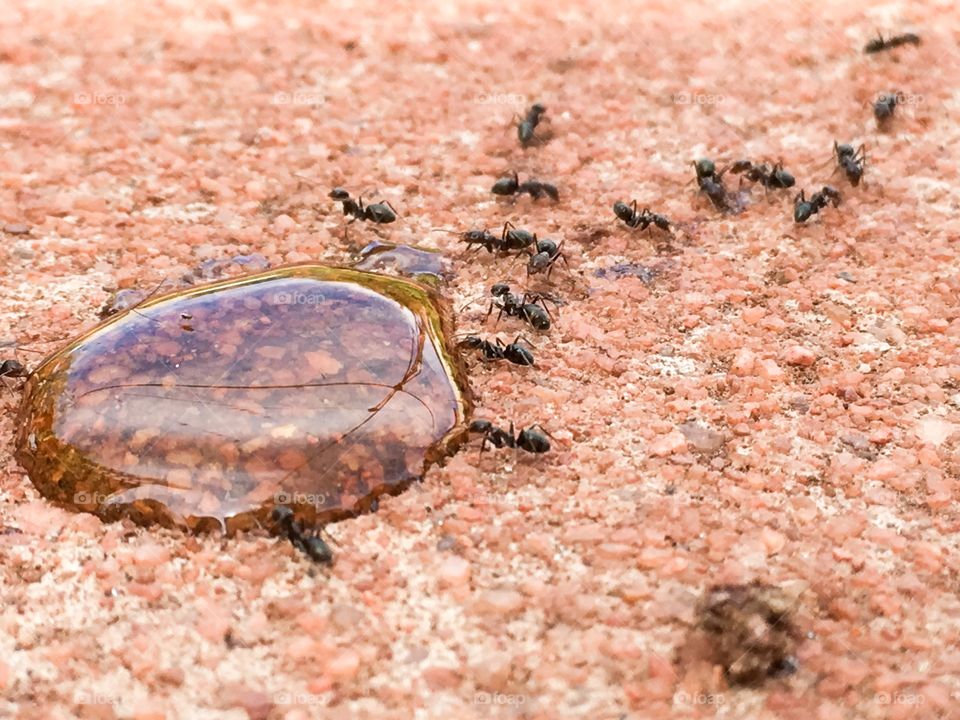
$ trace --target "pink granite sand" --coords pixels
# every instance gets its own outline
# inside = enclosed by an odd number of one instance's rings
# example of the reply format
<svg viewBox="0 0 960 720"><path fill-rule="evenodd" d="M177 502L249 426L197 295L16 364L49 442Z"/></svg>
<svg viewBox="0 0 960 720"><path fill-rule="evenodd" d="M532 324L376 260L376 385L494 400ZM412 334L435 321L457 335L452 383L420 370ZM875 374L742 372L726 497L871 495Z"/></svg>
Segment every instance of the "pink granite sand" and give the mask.
<svg viewBox="0 0 960 720"><path fill-rule="evenodd" d="M456 237L430 228L499 227L506 219L564 241L571 268L553 273L555 291L568 298L551 333L535 339L537 368L474 367L479 412L496 420L543 423L556 437L554 452L542 457L467 450L371 515L331 528L339 544L333 570L315 568L289 546L267 537L220 538L113 525L48 506L12 459L13 414L20 394L11 383L0 398L0 718L606 718L701 717L817 719L960 717L960 512L960 185L957 180L958 11L952 2L843 3L722 1L702 3L391 3L193 2L66 2L13 0L0 15L0 294L0 337L47 353L92 324L109 288L154 286L211 258L261 251L275 265L302 260L345 261L342 219L324 195L336 183L390 200L403 216L383 237L443 249L459 260L449 293L458 307L499 279L524 286L523 264L463 255ZM756 689L730 689L690 632L696 603L707 584L757 580L782 586L797 597L799 672ZM845 199L803 227L792 223L789 194L755 192L744 215L721 218L689 186L691 159L706 155L719 160L781 158L808 191L832 181ZM681 224L672 251L615 223L611 204L633 198ZM557 183L563 202L494 201L488 186L509 168ZM854 190L829 164L833 139L868 145L867 185ZM551 142L521 151L510 118L535 100L547 104ZM924 44L868 58L860 50L876 29L920 31ZM896 89L906 94L890 132L878 133L869 106L878 93ZM656 269L656 279L597 277L595 271L626 262ZM482 329L480 302L460 316L462 329ZM375 232L354 224L350 241L364 244Z"/></svg>

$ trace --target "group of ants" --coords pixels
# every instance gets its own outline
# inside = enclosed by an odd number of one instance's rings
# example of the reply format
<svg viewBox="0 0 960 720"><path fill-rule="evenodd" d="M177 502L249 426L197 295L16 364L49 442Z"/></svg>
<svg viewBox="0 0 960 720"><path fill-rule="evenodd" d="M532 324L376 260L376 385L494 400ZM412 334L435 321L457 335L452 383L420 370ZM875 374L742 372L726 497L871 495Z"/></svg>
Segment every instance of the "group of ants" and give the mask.
<svg viewBox="0 0 960 720"><path fill-rule="evenodd" d="M738 160L718 171L713 159L703 158L692 162L699 192L703 193L717 210L726 213L738 213L741 208L737 193L730 193L724 182L724 174L739 175L741 187L744 181L762 186L766 192L792 188L796 179L779 163ZM470 230L459 233L461 241L475 250L482 249L497 256L528 255L527 275L545 273L548 279L555 263L563 259L562 244L548 239L537 239L537 235L506 222L499 236L484 230ZM547 302L557 306L564 302L553 294L541 292L514 293L508 284L498 283L491 287L487 318L496 309L498 322L504 315L517 318L539 331L549 330L552 318ZM480 454L488 446L519 449L532 453L547 453L551 447L546 430L539 423L516 431L512 421L507 431L484 419L473 419L468 428L469 432L482 436ZM333 558L332 550L318 532L305 529L287 505L274 507L271 517L275 527L299 550L316 562L330 564ZM522 366L534 366L534 357L528 345L521 343L521 335L505 346L499 337L492 341L470 334L459 343L462 347L478 351L484 362L504 360ZM397 220L397 211L386 201L364 205L362 198L353 199L345 189L338 187L329 192L329 198L341 203L342 214L354 220L387 225ZM516 171L494 182L490 192L499 196L530 195L535 201L543 197L559 202L559 191L555 185L532 178L521 183ZM672 221L646 207L638 211L636 199L629 204L617 200L612 212L627 228L644 230L653 226L664 232L672 233ZM839 207L841 194L833 186L825 185L808 198L802 189L795 197L793 204L794 221L802 224L828 206ZM866 166L865 145L840 144L834 141L835 172L842 171L853 187L860 185ZM542 103L532 105L524 116L515 119L519 143L523 148L544 142L535 132L547 110ZM920 37L911 32L884 39L880 34L863 48L865 53L872 54L909 44L920 45ZM892 119L899 92L882 94L874 105L874 117L883 129ZM0 361L0 378L27 378L31 373L16 358Z"/></svg>
<svg viewBox="0 0 960 720"><path fill-rule="evenodd" d="M782 162L773 163L738 160L718 171L713 159L703 158L692 162L699 192L703 193L716 209L724 213L736 213L742 209L738 193L730 193L724 182L724 174L739 175L741 188L744 181L762 186L765 192L792 188L796 183L794 176L784 169ZM483 249L498 256L528 255L527 276L544 273L548 279L555 263L564 259L561 242L538 238L535 234L506 222L499 236L484 230L470 230L459 233L461 241L475 250ZM539 331L550 330L552 317L547 303L559 306L564 302L553 294L541 292L514 293L506 283L496 283L491 288L487 318L496 309L498 322L504 315L517 318ZM494 447L519 449L532 453L547 453L551 447L546 430L539 423L516 432L512 421L507 431L486 419L474 419L469 426L469 432L482 435L480 454L488 444ZM334 555L318 533L305 531L288 506L274 508L273 519L293 545L317 562L330 563ZM478 351L484 362L505 360L520 366L534 366L534 356L528 345L521 343L521 335L505 346L499 337L491 341L476 335L468 335L459 343L461 347ZM328 196L342 203L343 214L355 220L384 224L397 220L397 212L386 200L365 206L361 199L354 200L344 188L334 188ZM555 185L532 178L521 182L516 171L494 182L490 192L498 196L530 195L533 200L544 198L559 202L559 191ZM627 228L644 230L651 226L672 234L672 223L668 218L647 208L637 209L637 200L630 202L616 201L612 212ZM829 205L839 207L841 200L840 192L833 186L825 185L808 198L802 189L793 200L793 216L795 223L804 223ZM834 142L835 173L841 171L853 187L859 186L866 168L866 146ZM518 140L523 148L542 141L535 132L547 110L542 103L532 105L523 117L515 118ZM920 45L920 38L911 32L884 39L880 34L863 48L867 55L909 44ZM891 121L900 92L881 94L873 109L875 118L882 130Z"/></svg>
<svg viewBox="0 0 960 720"><path fill-rule="evenodd" d="M708 197L715 208L723 212L737 212L741 209L736 195L729 193L723 181L723 175L727 172L741 175L741 182L759 183L766 191L792 188L795 184L795 177L784 169L782 162L756 164L748 160L738 160L718 172L712 160L705 158L693 162L699 190ZM840 191L829 185L825 185L808 198L802 189L793 200L793 217L796 224L805 222L828 206L839 207L841 200ZM856 147L847 143L840 144L834 141L833 152L837 167L855 188L859 185L866 167L866 153L864 143ZM618 202L614 209L617 216L629 226L644 228L652 222L664 230L670 228L667 219L646 210L637 214L635 202L631 207ZM873 54L906 45L920 45L920 37L913 33L905 33L886 38L879 34L864 47L864 53ZM901 96L900 91L881 93L873 106L873 112L879 128L886 129L894 116L894 110Z"/></svg>
<svg viewBox="0 0 960 720"><path fill-rule="evenodd" d="M761 185L766 192L792 188L796 183L794 176L784 168L782 162L772 163L738 159L719 171L712 159L703 158L692 162L699 191L721 212L733 213L741 211L739 193L730 192L724 181L725 174L739 175L741 188L744 182ZM562 252L563 242L538 238L535 234L506 222L499 235L476 229L458 233L465 245L501 256L528 254L527 276L545 273L548 279L556 262L565 259ZM563 304L555 295L541 292L514 293L504 282L492 286L488 317L494 309L498 310L498 321L504 315L521 319L536 330L543 331L550 329L551 317L547 303ZM497 427L487 420L475 420L469 430L483 435L481 453L488 443L496 447L519 448L536 453L549 451L549 441L539 425L523 430L517 435ZM532 352L517 339L506 345L497 337L493 342L470 334L459 345L479 351L484 361L505 360L524 367L535 364ZM497 196L529 195L535 200L546 197L558 202L559 192L555 185L533 178L521 182L515 171L496 180L490 191ZM364 207L362 199L355 201L343 188L335 188L328 196L341 202L344 215L380 224L397 220L396 211L384 201ZM629 204L618 200L613 206L613 214L629 228L644 230L652 226L668 233L672 233L672 223L668 218L647 208L639 209L635 199ZM835 187L826 185L808 197L803 189L793 199L794 222L804 223L829 205L840 206L841 194ZM865 146L834 142L833 151L837 171L842 171L852 186L857 187L863 177L867 163ZM535 133L547 110L542 103L534 103L523 117L515 117L518 140L523 148L542 141ZM908 44L918 45L921 38L911 32L884 39L881 35L866 45L863 52L871 54ZM881 128L890 121L900 93L882 94L874 106L874 115Z"/></svg>

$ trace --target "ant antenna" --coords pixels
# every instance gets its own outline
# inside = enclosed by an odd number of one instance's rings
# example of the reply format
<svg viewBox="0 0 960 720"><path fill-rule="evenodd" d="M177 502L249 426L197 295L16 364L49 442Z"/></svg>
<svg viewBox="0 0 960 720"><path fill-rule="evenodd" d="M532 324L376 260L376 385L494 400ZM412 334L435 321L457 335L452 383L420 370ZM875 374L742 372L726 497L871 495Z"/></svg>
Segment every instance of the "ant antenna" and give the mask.
<svg viewBox="0 0 960 720"><path fill-rule="evenodd" d="M457 312L463 312L466 308L475 303L479 300L486 298L487 296L486 294L475 297L463 305Z"/></svg>

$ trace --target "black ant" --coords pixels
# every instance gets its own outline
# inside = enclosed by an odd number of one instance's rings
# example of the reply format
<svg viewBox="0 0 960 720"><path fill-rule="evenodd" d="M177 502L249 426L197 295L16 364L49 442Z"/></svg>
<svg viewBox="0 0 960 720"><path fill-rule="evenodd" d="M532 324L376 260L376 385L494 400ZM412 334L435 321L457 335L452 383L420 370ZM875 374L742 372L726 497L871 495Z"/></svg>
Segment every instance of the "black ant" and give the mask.
<svg viewBox="0 0 960 720"><path fill-rule="evenodd" d="M299 550L315 562L330 565L333 560L333 552L327 543L318 534L310 534L305 531L300 521L296 520L292 509L285 505L278 505L272 510L271 519L280 528L286 538Z"/></svg>
<svg viewBox="0 0 960 720"><path fill-rule="evenodd" d="M16 359L8 359L0 362L0 377L17 378L26 378L30 374L25 366Z"/></svg>
<svg viewBox="0 0 960 720"><path fill-rule="evenodd" d="M515 170L511 175L505 176L498 179L490 189L493 194L504 196L527 193L535 200L547 195L554 201L559 201L559 193L557 188L552 184L533 179L521 183Z"/></svg>
<svg viewBox="0 0 960 720"><path fill-rule="evenodd" d="M555 263L558 259L563 261L567 266L567 261L562 252L563 240L558 245L554 240L545 239L537 241L536 246L536 251L530 258L527 265L527 275L538 274L545 270L547 279L548 279Z"/></svg>
<svg viewBox="0 0 960 720"><path fill-rule="evenodd" d="M614 214L629 227L634 228L639 227L642 231L652 224L664 231L669 232L671 226L669 221L665 216L651 212L648 207L638 212L637 209L637 201L635 200L629 205L621 201L616 202L613 207Z"/></svg>
<svg viewBox="0 0 960 720"><path fill-rule="evenodd" d="M557 305L561 302L556 298L550 295L542 293L525 293L521 296L512 293L509 286L503 283L499 283L492 286L491 291L492 299L488 310L487 317L491 314L494 308L499 308L497 322L505 314L511 317L520 318L538 330L544 331L549 329L551 325L551 319L549 311L546 306L547 300Z"/></svg>
<svg viewBox="0 0 960 720"><path fill-rule="evenodd" d="M329 197L342 203L343 214L354 217L350 222L357 220L369 221L379 224L386 224L394 222L397 218L396 210L392 207L388 201L383 201L369 205L365 207L361 197L355 201L346 190L338 187L330 191Z"/></svg>
<svg viewBox="0 0 960 720"><path fill-rule="evenodd" d="M11 378L24 379L28 378L31 374L23 364L15 359L8 359L0 362L0 380L6 385L6 378Z"/></svg>
<svg viewBox="0 0 960 720"><path fill-rule="evenodd" d="M477 249L484 248L491 253L507 254L511 251L522 251L532 244L536 243L536 235L525 230L516 228L511 222L505 222L500 238L485 230L470 230L460 234L460 240L469 246L474 245ZM457 232L448 230L446 232Z"/></svg>
<svg viewBox="0 0 960 720"><path fill-rule="evenodd" d="M534 132L546 111L546 107L540 103L536 103L530 107L526 115L517 125L518 138L522 147L527 147L536 137Z"/></svg>
<svg viewBox="0 0 960 720"><path fill-rule="evenodd" d="M905 33L885 39L879 32L876 38L868 42L864 49L864 54L871 54L894 48L908 44L919 46L921 42L920 37L913 33Z"/></svg>
<svg viewBox="0 0 960 720"><path fill-rule="evenodd" d="M474 245L478 248L484 248L490 253L499 248L500 243L500 239L485 229L483 230L471 230L460 233L460 240L469 246ZM448 231L452 233L457 231Z"/></svg>
<svg viewBox="0 0 960 720"><path fill-rule="evenodd" d="M829 204L838 207L841 201L840 193L834 188L830 186L824 186L821 191L817 192L807 200L803 190L797 195L794 201L794 216L795 222L799 223L804 222Z"/></svg>
<svg viewBox="0 0 960 720"><path fill-rule="evenodd" d="M711 159L703 158L692 163L695 167L697 183L700 191L704 192L718 210L725 211L733 211L735 207L722 180L722 174L717 173L715 164Z"/></svg>
<svg viewBox="0 0 960 720"><path fill-rule="evenodd" d="M487 443L499 448L519 448L528 452L540 454L548 452L551 446L546 432L538 423L522 430L514 437L515 426L511 421L509 432L493 425L489 420L481 419L472 421L469 427L469 432L482 434L483 438L480 450L481 455Z"/></svg>
<svg viewBox="0 0 960 720"><path fill-rule="evenodd" d="M852 144L838 144L835 140L834 147L834 153L839 168L843 170L848 180L854 187L858 186L862 178L866 164L865 146L862 143L856 150Z"/></svg>
<svg viewBox="0 0 960 720"><path fill-rule="evenodd" d="M477 336L470 335L465 337L459 344L471 349L478 349L486 361L506 360L514 364L525 366L534 366L534 356L529 349L520 344L520 335L510 344L504 345L499 338L495 338L495 343L483 339Z"/></svg>
<svg viewBox="0 0 960 720"><path fill-rule="evenodd" d="M783 168L782 162L775 163L772 167L766 163L755 164L748 160L738 160L720 173L721 176L728 171L734 174L742 174L742 178L753 183L759 182L766 190L773 189L786 189L795 186L795 178Z"/></svg>
<svg viewBox="0 0 960 720"><path fill-rule="evenodd" d="M874 104L874 114L878 124L885 125L888 121L892 119L895 107L898 103L898 92L882 93Z"/></svg>

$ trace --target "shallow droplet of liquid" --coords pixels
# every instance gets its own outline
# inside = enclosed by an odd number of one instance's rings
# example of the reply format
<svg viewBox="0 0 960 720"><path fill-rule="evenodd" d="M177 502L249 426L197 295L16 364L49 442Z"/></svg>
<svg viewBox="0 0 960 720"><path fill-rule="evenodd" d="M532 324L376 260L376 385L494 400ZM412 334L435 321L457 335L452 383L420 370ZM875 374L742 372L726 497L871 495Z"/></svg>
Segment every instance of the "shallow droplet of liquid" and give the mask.
<svg viewBox="0 0 960 720"><path fill-rule="evenodd" d="M17 457L40 492L50 500L112 520L126 515L141 523L236 529L269 524L268 515L275 505L290 505L305 523L325 522L368 510L379 495L401 490L459 439L468 403L462 372L446 346L447 320L432 292L413 282L352 270L300 265L196 288L148 301L108 320L45 361L28 381L18 421Z"/></svg>
<svg viewBox="0 0 960 720"><path fill-rule="evenodd" d="M452 278L452 262L438 251L415 246L403 245L373 241L360 251L359 258L353 267L363 270L388 273L412 278L433 285Z"/></svg>

